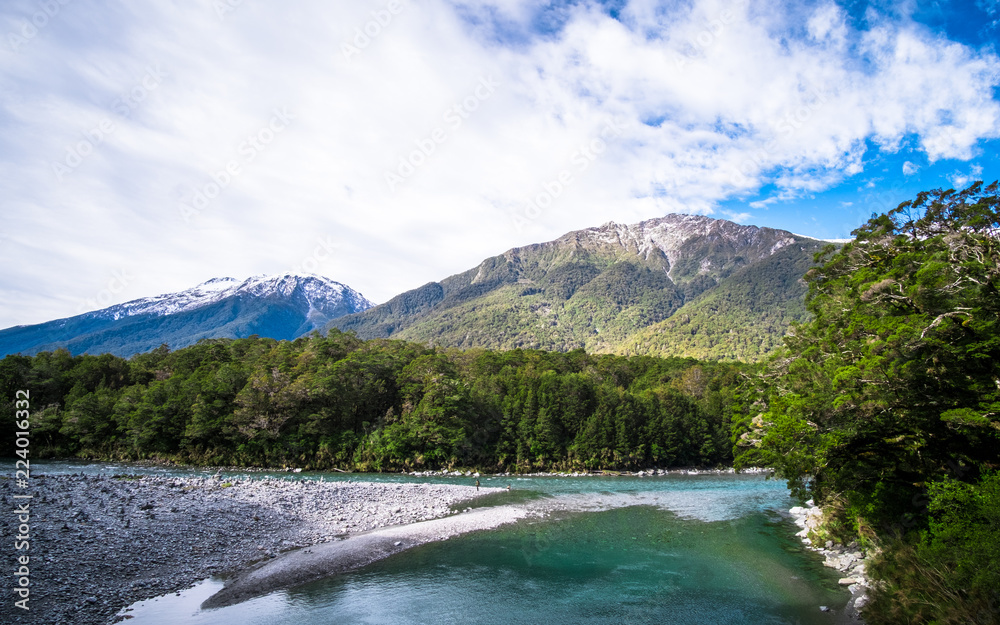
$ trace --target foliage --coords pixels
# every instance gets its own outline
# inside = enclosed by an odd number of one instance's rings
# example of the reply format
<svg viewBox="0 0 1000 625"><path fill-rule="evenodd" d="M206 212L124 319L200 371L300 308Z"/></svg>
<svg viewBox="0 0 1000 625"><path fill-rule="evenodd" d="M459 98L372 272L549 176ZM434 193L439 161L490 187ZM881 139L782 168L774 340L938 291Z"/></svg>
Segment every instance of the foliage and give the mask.
<svg viewBox="0 0 1000 625"><path fill-rule="evenodd" d="M257 338L207 340L171 353L166 347L126 360L109 355L72 357L64 349L31 357L13 356L0 360L0 379L11 398L16 387L32 389L34 453L102 458L157 458L196 463L350 469L379 471L463 466L494 470L619 469L723 464L730 462L729 428L745 366L702 363L693 360L589 355L580 350L563 353L517 350L506 352L442 350L396 340L363 341L337 330L291 342Z"/></svg>
<svg viewBox="0 0 1000 625"><path fill-rule="evenodd" d="M827 249L823 266L809 271L807 305L812 321L792 327L784 350L771 362L752 411L740 417L734 432L738 465L773 466L798 495L811 494L819 504L843 497L848 515L859 525L870 524L887 544L879 574L886 590L869 611L880 622L953 622L915 605L934 595L945 605L972 604L996 585L996 551L978 549L979 540L996 540L995 518L983 512L996 487L991 472L1000 466L1000 201L997 186L977 183L962 191L942 190L921 193L886 214L873 216L840 251ZM922 578L927 588L917 593Z"/></svg>
<svg viewBox="0 0 1000 625"><path fill-rule="evenodd" d="M949 478L932 484L929 490L929 527L922 532L919 540L893 540L875 561L870 572L884 582L874 589L867 617L873 625L903 623L936 623L941 625L990 624L1000 623L1000 473L985 475L980 483L973 485Z"/></svg>

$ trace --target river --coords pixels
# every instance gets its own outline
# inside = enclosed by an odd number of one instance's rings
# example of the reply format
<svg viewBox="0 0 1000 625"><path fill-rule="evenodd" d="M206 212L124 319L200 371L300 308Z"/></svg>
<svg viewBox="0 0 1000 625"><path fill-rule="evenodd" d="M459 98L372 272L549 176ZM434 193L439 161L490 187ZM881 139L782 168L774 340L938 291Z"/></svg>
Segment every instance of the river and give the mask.
<svg viewBox="0 0 1000 625"><path fill-rule="evenodd" d="M647 477L481 477L482 486L511 486L513 490L482 499L475 506L526 506L546 513L543 518L530 518L489 531L476 532L410 549L350 573L328 578L224 608L202 611L199 604L223 585L223 579L211 578L184 592L134 604L128 611L130 625L191 624L288 625L302 623L415 624L540 624L813 625L843 622L842 610L851 595L837 585L838 572L823 567L819 556L805 550L793 535L797 528L781 513L793 505L782 482L755 475L702 473ZM468 483L474 478L344 474L233 474L239 476L278 475L295 479ZM46 472L144 472L189 475L197 470L50 463Z"/></svg>

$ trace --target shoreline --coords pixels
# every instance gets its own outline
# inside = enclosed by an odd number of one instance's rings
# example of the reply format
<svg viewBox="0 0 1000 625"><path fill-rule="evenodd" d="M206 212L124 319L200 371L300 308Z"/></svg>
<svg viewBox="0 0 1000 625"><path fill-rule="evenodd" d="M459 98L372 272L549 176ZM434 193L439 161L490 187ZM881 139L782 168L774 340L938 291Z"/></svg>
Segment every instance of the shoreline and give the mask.
<svg viewBox="0 0 1000 625"><path fill-rule="evenodd" d="M672 475L700 475L746 474L752 475L773 473L773 469L762 467L748 467L737 472L734 467L708 467L690 466L665 469L657 468L646 468L637 470L609 469L520 472L501 472L493 473L465 467L461 469L434 469L423 471L385 471L375 472L351 471L334 468L324 469L306 469L299 467L250 467L188 464L147 459L143 460L113 460L70 457L40 459L40 462L67 462L101 464L119 464L137 467L162 468L174 468L182 470L196 470L204 472L253 474L257 473L316 474L363 476L380 476L403 475L414 477L608 477L646 477Z"/></svg>
<svg viewBox="0 0 1000 625"><path fill-rule="evenodd" d="M234 575L273 560L281 553L303 547L331 544L373 530L458 515L451 507L504 489L457 485L262 479L225 480L214 477L192 477L59 475L32 477L30 610L25 612L8 601L0 602L0 622L15 622L26 617L33 623L100 625L129 619L127 614L116 619L118 612L139 601L179 591L209 577L224 574ZM13 480L1 479L0 502L9 507L15 492ZM3 535L14 536L18 517L7 514L0 519Z"/></svg>
<svg viewBox="0 0 1000 625"><path fill-rule="evenodd" d="M753 475L773 473L772 469L756 467L750 467L737 472L733 467L721 468L707 468L686 467L670 469L645 469L636 471L614 470L599 470L580 472L548 472L514 473L509 472L492 474L486 473L441 470L417 472L401 472L397 474L419 477L569 477L647 477L677 475L713 475L742 474Z"/></svg>
<svg viewBox="0 0 1000 625"><path fill-rule="evenodd" d="M791 508L788 512L797 526L801 529L796 535L808 550L819 553L824 556L824 566L840 571L844 576L837 582L842 586L846 586L852 595L844 610L844 615L848 618L850 623L865 624L860 612L868 601L867 589L871 586L865 572L868 555L861 551L856 542L846 545L828 541L821 547L814 546L807 534L820 527L822 520L822 508L814 505L810 499L805 505L809 507L798 506Z"/></svg>
<svg viewBox="0 0 1000 625"><path fill-rule="evenodd" d="M461 515L384 528L349 537L343 540L314 545L309 548L294 550L262 564L240 572L226 582L224 587L201 604L203 609L229 606L282 589L357 569L413 547L431 542L441 541L470 532L492 529L535 515L523 507L506 505L475 510Z"/></svg>

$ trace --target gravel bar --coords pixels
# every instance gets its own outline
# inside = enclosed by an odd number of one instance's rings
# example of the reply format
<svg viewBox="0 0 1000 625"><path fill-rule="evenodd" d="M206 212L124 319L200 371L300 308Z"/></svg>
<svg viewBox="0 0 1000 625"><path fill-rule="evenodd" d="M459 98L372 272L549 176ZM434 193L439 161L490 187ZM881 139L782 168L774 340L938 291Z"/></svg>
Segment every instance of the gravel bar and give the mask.
<svg viewBox="0 0 1000 625"><path fill-rule="evenodd" d="M64 475L31 478L30 550L7 549L5 559L9 570L16 570L15 557L30 555L30 611L15 607L13 588L9 588L0 604L0 623L102 625L116 621L115 614L132 603L182 589L213 575L236 573L277 557L281 552L329 542L381 528L404 525L452 515L451 505L502 489L455 485L264 479L224 480L217 478ZM4 536L13 539L19 527L15 507L13 480L1 479L0 499L6 512L0 516Z"/></svg>

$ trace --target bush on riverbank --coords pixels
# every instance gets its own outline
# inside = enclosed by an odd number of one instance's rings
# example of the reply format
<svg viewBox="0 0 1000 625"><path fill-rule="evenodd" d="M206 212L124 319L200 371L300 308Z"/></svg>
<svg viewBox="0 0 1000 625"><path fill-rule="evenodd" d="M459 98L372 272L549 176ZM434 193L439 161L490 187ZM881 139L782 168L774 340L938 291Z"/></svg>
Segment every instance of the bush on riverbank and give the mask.
<svg viewBox="0 0 1000 625"><path fill-rule="evenodd" d="M930 520L927 528L919 533L894 538L873 563L870 572L884 582L876 588L866 616L871 625L906 623L938 623L942 625L986 625L1000 623L1000 473L994 473L978 483L970 484L949 480L932 485L928 505Z"/></svg>

